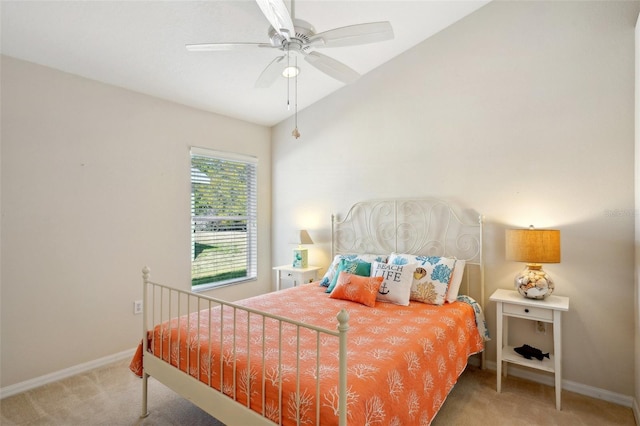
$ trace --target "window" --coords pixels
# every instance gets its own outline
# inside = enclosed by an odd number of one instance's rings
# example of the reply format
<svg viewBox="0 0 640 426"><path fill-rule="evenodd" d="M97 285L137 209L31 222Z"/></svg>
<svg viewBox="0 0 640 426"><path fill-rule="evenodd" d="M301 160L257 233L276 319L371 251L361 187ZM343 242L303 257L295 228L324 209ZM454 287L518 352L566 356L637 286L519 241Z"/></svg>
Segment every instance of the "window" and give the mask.
<svg viewBox="0 0 640 426"><path fill-rule="evenodd" d="M192 287L199 288L229 284L235 282L256 278L257 274L257 158L195 148L191 148L191 198L192 272Z"/></svg>

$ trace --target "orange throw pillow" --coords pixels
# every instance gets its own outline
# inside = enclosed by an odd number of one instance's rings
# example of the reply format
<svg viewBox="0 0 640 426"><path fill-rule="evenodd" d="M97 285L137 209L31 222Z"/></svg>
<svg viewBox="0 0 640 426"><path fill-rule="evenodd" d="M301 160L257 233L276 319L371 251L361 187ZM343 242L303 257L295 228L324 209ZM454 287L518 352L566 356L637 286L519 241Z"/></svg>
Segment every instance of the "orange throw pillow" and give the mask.
<svg viewBox="0 0 640 426"><path fill-rule="evenodd" d="M368 277L356 275L341 271L335 287L330 294L330 298L333 298L352 301L371 307L375 306L376 297L384 277Z"/></svg>

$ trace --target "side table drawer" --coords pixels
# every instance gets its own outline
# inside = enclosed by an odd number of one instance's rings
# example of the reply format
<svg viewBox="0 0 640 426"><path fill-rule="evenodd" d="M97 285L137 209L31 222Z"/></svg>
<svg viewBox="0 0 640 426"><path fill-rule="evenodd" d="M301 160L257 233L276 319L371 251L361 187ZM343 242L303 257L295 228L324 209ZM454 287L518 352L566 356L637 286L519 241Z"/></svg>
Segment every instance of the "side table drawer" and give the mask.
<svg viewBox="0 0 640 426"><path fill-rule="evenodd" d="M310 271L292 272L287 272L282 275L281 279L283 283L287 283L287 286L297 286L314 281L317 275L315 270Z"/></svg>
<svg viewBox="0 0 640 426"><path fill-rule="evenodd" d="M503 313L509 315L516 316L524 318L530 318L534 320L539 320L553 322L553 311L549 309L543 308L522 306L522 305L511 304L505 303L503 306Z"/></svg>
<svg viewBox="0 0 640 426"><path fill-rule="evenodd" d="M281 284L282 288L284 288L295 287L297 284L296 280L297 276L291 273L283 273L281 277Z"/></svg>

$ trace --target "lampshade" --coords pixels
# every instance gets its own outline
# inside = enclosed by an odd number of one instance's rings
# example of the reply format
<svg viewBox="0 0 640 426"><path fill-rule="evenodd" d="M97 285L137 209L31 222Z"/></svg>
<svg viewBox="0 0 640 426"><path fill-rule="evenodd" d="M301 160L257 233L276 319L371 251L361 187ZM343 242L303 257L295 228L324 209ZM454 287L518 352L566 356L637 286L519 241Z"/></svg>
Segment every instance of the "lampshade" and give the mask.
<svg viewBox="0 0 640 426"><path fill-rule="evenodd" d="M307 245L314 244L314 243L309 234L306 230L299 230L294 232L293 237L291 241L291 243L301 245Z"/></svg>
<svg viewBox="0 0 640 426"><path fill-rule="evenodd" d="M516 290L524 297L535 299L543 299L549 296L555 290L555 285L551 277L542 268L541 263L559 263L561 258L560 251L560 230L542 230L534 229L532 225L529 229L511 229L506 231L505 238L505 251L507 260L522 262L527 264L524 270L516 275L514 281Z"/></svg>
<svg viewBox="0 0 640 426"><path fill-rule="evenodd" d="M561 258L560 251L560 230L545 230L528 228L530 229L510 229L506 231L506 256L507 260L529 263L559 263Z"/></svg>

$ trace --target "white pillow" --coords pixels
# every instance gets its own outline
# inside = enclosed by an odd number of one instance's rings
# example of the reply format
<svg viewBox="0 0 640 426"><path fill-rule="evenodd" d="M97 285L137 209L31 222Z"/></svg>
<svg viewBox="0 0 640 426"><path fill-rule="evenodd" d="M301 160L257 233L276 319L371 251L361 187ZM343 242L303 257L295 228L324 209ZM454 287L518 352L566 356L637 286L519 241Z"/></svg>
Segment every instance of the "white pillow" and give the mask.
<svg viewBox="0 0 640 426"><path fill-rule="evenodd" d="M454 268L447 293L446 301L451 303L456 301L463 276L466 262L465 260L456 260Z"/></svg>
<svg viewBox="0 0 640 426"><path fill-rule="evenodd" d="M371 277L384 277L376 297L376 301L392 303L398 305L407 306L409 305L411 290L416 264L402 265L383 263L373 261L371 268Z"/></svg>

